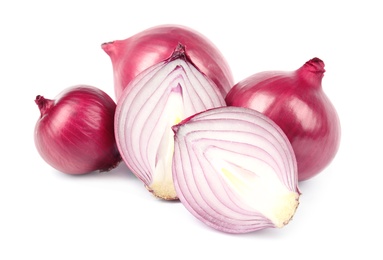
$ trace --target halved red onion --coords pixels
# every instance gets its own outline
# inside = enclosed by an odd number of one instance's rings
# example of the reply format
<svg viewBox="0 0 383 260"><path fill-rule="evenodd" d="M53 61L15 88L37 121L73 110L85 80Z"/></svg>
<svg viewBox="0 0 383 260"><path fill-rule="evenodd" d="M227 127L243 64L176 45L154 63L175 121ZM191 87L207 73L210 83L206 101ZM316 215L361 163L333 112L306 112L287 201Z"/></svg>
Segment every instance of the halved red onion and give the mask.
<svg viewBox="0 0 383 260"><path fill-rule="evenodd" d="M158 197L169 200L177 199L172 179L173 135L171 127L187 117L204 110L225 105L224 99L216 85L196 68L185 53L184 46L179 45L170 58L149 68L137 76L124 91L117 105L115 120L115 130L118 147L124 161L136 176L143 181L148 190Z"/></svg>
<svg viewBox="0 0 383 260"><path fill-rule="evenodd" d="M294 215L299 202L298 179L296 161L292 147L283 131L270 119L264 115L252 109L237 107L222 107L208 110L191 117L174 126L175 137L173 167L173 176L175 188L180 200L193 215L208 225L220 231L231 233L245 233L267 228L282 227L288 223Z"/></svg>

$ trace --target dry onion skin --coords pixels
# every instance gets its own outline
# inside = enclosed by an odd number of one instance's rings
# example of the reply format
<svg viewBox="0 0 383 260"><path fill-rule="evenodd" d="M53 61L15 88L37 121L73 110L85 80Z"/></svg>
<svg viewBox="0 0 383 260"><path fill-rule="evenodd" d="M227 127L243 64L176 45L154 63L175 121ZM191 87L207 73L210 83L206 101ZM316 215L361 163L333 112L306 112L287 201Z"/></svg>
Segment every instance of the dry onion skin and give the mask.
<svg viewBox="0 0 383 260"><path fill-rule="evenodd" d="M209 226L220 231L230 233L246 233L267 228L280 228L289 223L295 213L299 203L300 192L298 187L297 164L292 147L283 131L270 119L264 115L254 110L240 107L221 107L204 111L186 119L172 128L175 134L173 168L173 177L175 188L180 200L194 216Z"/></svg>

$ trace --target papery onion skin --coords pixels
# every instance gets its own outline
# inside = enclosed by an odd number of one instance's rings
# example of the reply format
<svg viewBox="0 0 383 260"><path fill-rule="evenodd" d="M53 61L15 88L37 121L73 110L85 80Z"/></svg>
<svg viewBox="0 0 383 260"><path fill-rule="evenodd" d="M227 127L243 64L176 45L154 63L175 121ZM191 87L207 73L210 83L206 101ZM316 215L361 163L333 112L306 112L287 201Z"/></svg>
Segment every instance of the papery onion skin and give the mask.
<svg viewBox="0 0 383 260"><path fill-rule="evenodd" d="M222 232L233 233L246 233L268 228L280 228L288 224L294 215L299 204L300 190L299 192L296 161L291 145L284 133L272 120L255 110L239 107L222 107L211 109L197 114L186 119L177 125L173 126L175 143L173 166L173 177L176 190L180 200L193 215L207 225Z"/></svg>
<svg viewBox="0 0 383 260"><path fill-rule="evenodd" d="M198 69L213 81L217 85L224 97L234 84L234 82L230 67L220 51L217 48L208 38L195 30L184 26L168 24L149 28L130 37L124 40L117 40L102 44L102 48L110 57L112 62L114 74L115 94L118 101L123 91L136 76L147 68L164 60L170 57L175 47L178 43L182 43L186 48L189 56Z"/></svg>
<svg viewBox="0 0 383 260"><path fill-rule="evenodd" d="M171 163L173 151L173 134L171 127L187 117L204 110L225 105L224 99L214 83L196 68L188 56L183 45L179 44L170 58L146 69L135 78L124 91L118 102L115 119L115 131L118 148L124 161L130 169L144 184L149 191L159 198L167 200L174 200L178 199L173 185Z"/></svg>
<svg viewBox="0 0 383 260"><path fill-rule="evenodd" d="M315 176L330 164L336 155L340 144L341 130L339 118L335 108L325 93L322 88L322 80L325 71L324 66L324 62L318 58L313 58L305 63L302 67L295 71L269 71L257 73L237 83L230 91L226 97L227 105L247 107L254 109L268 116L279 125L286 134L292 144L297 160L299 181L307 180Z"/></svg>
<svg viewBox="0 0 383 260"><path fill-rule="evenodd" d="M35 126L34 135L35 146L42 158L50 165L57 170L64 173L76 175L89 173L95 171L108 171L116 167L122 159L117 148L114 132L114 115L116 107L116 103L103 91L93 86L87 85L75 85L64 90L53 100L47 99L40 95L37 96L35 102L38 106L41 114Z"/></svg>

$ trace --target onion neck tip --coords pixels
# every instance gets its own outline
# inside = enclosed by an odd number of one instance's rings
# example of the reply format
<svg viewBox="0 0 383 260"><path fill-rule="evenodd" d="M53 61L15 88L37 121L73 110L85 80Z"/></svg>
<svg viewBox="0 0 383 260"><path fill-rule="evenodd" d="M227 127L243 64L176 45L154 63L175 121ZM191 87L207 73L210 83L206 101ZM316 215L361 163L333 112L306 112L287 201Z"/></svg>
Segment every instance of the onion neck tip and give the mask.
<svg viewBox="0 0 383 260"><path fill-rule="evenodd" d="M47 99L40 95L37 95L35 101L36 105L37 104L41 114L41 117L46 114L49 109L53 106L54 101L49 99Z"/></svg>
<svg viewBox="0 0 383 260"><path fill-rule="evenodd" d="M314 57L308 61L302 66L306 68L306 70L307 70L314 73L322 73L322 75L325 71L325 66L324 62L320 59L316 57Z"/></svg>
<svg viewBox="0 0 383 260"><path fill-rule="evenodd" d="M174 50L170 58L169 57L169 61L172 61L177 59L181 59L186 60L187 58L185 47L180 41Z"/></svg>
<svg viewBox="0 0 383 260"><path fill-rule="evenodd" d="M101 48L110 56L111 54L115 52L115 41L109 41L111 42L106 42L101 44Z"/></svg>
<svg viewBox="0 0 383 260"><path fill-rule="evenodd" d="M300 67L297 71L299 78L303 80L305 83L305 85L309 87L314 89L319 88L321 88L322 79L324 75L325 71L325 66L324 62L320 59L315 57L316 58L311 59L305 63L302 67Z"/></svg>

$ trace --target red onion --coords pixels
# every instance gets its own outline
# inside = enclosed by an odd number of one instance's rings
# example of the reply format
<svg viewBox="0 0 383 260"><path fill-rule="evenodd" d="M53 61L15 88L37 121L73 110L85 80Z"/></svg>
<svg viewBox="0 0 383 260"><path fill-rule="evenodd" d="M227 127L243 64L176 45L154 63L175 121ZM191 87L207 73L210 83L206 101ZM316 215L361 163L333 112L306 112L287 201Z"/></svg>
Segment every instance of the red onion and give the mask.
<svg viewBox="0 0 383 260"><path fill-rule="evenodd" d="M149 68L137 76L124 91L119 100L117 106L115 121L115 130L118 147L123 159L127 165L138 178L143 181L148 190L158 197L167 200L177 199L172 178L173 133L171 127L187 117L206 109L225 105L224 99L214 83L197 69L186 54L183 46L179 45L170 58Z"/></svg>
<svg viewBox="0 0 383 260"><path fill-rule="evenodd" d="M115 86L115 93L118 100L123 90L128 84L132 80L141 72L147 68L164 60L170 57L175 47L178 43L182 43L186 48L191 59L198 69L212 80L219 88L224 97L234 84L233 77L229 66L221 53L211 41L198 32L187 27L176 25L162 25L147 29L124 40L118 40L102 44L103 50L110 56L113 66Z"/></svg>
<svg viewBox="0 0 383 260"><path fill-rule="evenodd" d="M288 223L294 215L299 202L300 193L298 187L296 160L291 145L283 131L270 119L264 115L254 110L240 107L221 107L202 112L187 119L173 127L175 134L173 169L173 176L175 188L180 200L193 215L209 226L221 231L231 233L245 233L267 228L282 227Z"/></svg>
<svg viewBox="0 0 383 260"><path fill-rule="evenodd" d="M35 101L40 110L41 115L36 124L34 134L35 144L39 153L46 162L56 169L64 173L71 174L83 174L98 170L103 171L107 171L117 166L121 159L116 145L114 133L114 116L116 105L114 101L104 92L99 89L92 86L82 85L78 85L69 88L60 93L54 100L46 99L42 96L38 95Z"/></svg>
<svg viewBox="0 0 383 260"><path fill-rule="evenodd" d="M322 171L333 159L337 153L340 141L340 123L336 110L322 89L322 79L325 71L324 66L324 62L318 58L313 58L296 71L272 71L257 73L243 80L235 85L228 94L226 98L227 105L248 107L256 110L268 116L279 125L286 134L292 144L297 160L299 181L307 180Z"/></svg>

